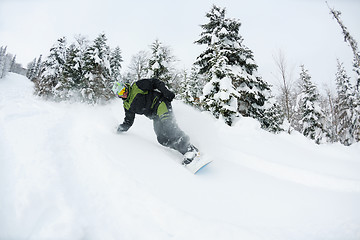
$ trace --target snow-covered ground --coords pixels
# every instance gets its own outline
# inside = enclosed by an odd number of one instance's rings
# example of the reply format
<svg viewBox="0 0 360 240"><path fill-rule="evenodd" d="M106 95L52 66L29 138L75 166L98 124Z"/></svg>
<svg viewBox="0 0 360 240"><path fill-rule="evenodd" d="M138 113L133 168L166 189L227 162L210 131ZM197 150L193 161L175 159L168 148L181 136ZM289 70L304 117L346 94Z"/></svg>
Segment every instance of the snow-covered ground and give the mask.
<svg viewBox="0 0 360 240"><path fill-rule="evenodd" d="M125 134L116 134L116 127L123 119L124 114L121 100L117 99L104 106L47 102L32 95L32 83L22 76L10 74L4 79L0 79L0 239L61 240L163 239L250 240L310 240L315 239L360 240L360 143L347 147L337 144L318 145L296 133L290 135L283 133L276 135L261 130L257 122L243 117L233 127L229 127L206 113L202 113L177 101L173 103L175 115L181 128L190 135L192 142L215 161L196 175L192 175L180 165L181 155L158 144L152 128L152 122L142 116L137 116L133 127Z"/></svg>

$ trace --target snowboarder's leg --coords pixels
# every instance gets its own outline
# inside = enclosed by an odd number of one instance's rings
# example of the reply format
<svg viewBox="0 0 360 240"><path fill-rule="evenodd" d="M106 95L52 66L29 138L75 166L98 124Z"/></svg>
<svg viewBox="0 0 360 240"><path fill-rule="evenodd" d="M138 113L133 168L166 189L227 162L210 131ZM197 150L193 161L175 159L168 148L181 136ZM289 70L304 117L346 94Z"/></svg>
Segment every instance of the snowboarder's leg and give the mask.
<svg viewBox="0 0 360 240"><path fill-rule="evenodd" d="M182 154L185 154L194 148L190 143L190 139L178 126L173 115L170 103L162 102L158 108L157 115L154 120L154 129L157 136L158 142L163 145L174 149L178 151Z"/></svg>

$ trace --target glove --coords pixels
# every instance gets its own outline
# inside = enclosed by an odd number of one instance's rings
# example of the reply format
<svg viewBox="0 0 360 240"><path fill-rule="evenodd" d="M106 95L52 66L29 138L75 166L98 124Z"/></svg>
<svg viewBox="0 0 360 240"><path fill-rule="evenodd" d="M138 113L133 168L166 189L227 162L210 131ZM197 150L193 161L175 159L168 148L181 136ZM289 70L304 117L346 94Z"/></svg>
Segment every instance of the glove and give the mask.
<svg viewBox="0 0 360 240"><path fill-rule="evenodd" d="M163 94L166 99L171 102L175 97L175 95L172 91L168 90L163 93Z"/></svg>

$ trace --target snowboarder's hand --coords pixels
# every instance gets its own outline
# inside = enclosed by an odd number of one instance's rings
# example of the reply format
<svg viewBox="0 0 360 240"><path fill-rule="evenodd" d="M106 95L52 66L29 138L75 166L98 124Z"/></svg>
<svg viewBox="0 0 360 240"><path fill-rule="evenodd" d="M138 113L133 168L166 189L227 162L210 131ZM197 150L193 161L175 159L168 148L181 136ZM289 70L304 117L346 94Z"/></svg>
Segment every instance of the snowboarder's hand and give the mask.
<svg viewBox="0 0 360 240"><path fill-rule="evenodd" d="M169 90L163 93L163 94L165 98L171 102L175 97L175 94L171 91Z"/></svg>

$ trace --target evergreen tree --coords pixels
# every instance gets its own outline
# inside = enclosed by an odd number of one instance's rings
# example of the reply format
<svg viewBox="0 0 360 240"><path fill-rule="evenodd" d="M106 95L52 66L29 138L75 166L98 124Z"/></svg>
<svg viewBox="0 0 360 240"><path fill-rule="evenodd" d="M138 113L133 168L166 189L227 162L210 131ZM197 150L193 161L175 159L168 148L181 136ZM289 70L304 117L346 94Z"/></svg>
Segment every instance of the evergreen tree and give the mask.
<svg viewBox="0 0 360 240"><path fill-rule="evenodd" d="M188 71L186 70L184 70L182 77L183 78L180 84L179 95L181 100L182 100L186 103L192 105L190 104L192 103L187 100L191 97L189 97L187 85L189 84L189 79Z"/></svg>
<svg viewBox="0 0 360 240"><path fill-rule="evenodd" d="M64 65L62 81L61 86L57 88L58 96L61 99L67 99L76 97L80 97L81 86L85 85L84 80L85 82L85 54L89 46L89 42L84 36L79 35L74 39L76 39L75 43L71 44L67 49L66 60Z"/></svg>
<svg viewBox="0 0 360 240"><path fill-rule="evenodd" d="M40 55L36 62L34 70L34 74L33 78L39 78L41 73L42 65L43 64L42 61L42 55Z"/></svg>
<svg viewBox="0 0 360 240"><path fill-rule="evenodd" d="M337 114L338 121L337 132L340 142L347 146L350 145L356 141L357 135L356 131L359 127L358 120L359 115L357 111L357 105L355 91L345 70L343 64L338 61L338 69L336 75L336 82L338 97L337 96L335 107Z"/></svg>
<svg viewBox="0 0 360 240"><path fill-rule="evenodd" d="M94 103L112 98L113 94L111 91L112 82L110 76L111 71L110 64L110 49L106 43L107 39L105 34L100 34L94 41L92 46L88 48L85 54L85 65L84 74L85 80L81 86L81 93L84 98L87 102Z"/></svg>
<svg viewBox="0 0 360 240"><path fill-rule="evenodd" d="M189 77L187 73L183 75L183 81L181 82L180 89L180 95L184 102L191 105L196 107L200 107L200 103L199 99L202 94L202 90L204 86L205 82L201 75L199 73L199 69L195 66L193 66L190 73Z"/></svg>
<svg viewBox="0 0 360 240"><path fill-rule="evenodd" d="M152 53L150 59L149 58L148 73L148 77L153 78L157 78L163 81L170 88L171 88L172 82L172 78L171 65L175 60L174 61L174 56L172 55L169 47L165 46L157 39L151 46Z"/></svg>
<svg viewBox="0 0 360 240"><path fill-rule="evenodd" d="M7 47L1 47L0 52L0 78L4 78L7 74L9 71L10 73L12 63L13 55L9 53L6 53L7 49Z"/></svg>
<svg viewBox="0 0 360 240"><path fill-rule="evenodd" d="M208 46L204 52L199 55L195 64L199 66L199 74L205 75L208 83L205 85L202 100L204 109L211 111L217 117L221 115L225 118L227 123L231 126L232 118L240 113L244 116L253 117L259 120L265 128L268 123L265 123L264 113L268 112L265 104L270 96L270 86L257 75L257 67L251 50L243 45L243 38L239 35L239 30L241 23L235 19L229 19L225 17L226 10L214 5L210 11L205 15L209 20L209 22L200 26L204 29L199 38L195 43Z"/></svg>
<svg viewBox="0 0 360 240"><path fill-rule="evenodd" d="M6 56L6 51L7 47L1 47L0 50L0 78L3 78L5 76L6 72L5 68Z"/></svg>
<svg viewBox="0 0 360 240"><path fill-rule="evenodd" d="M121 63L123 60L121 55L121 51L119 47L116 47L111 53L110 60L111 76L111 81L114 82L120 80L121 76Z"/></svg>
<svg viewBox="0 0 360 240"><path fill-rule="evenodd" d="M10 66L10 72L15 72L16 74L16 64L17 66L16 61L16 55L12 58Z"/></svg>
<svg viewBox="0 0 360 240"><path fill-rule="evenodd" d="M42 56L41 54L37 60L37 58L33 58L35 59L27 65L27 69L26 76L27 78L34 82L38 82L41 74L42 68Z"/></svg>
<svg viewBox="0 0 360 240"><path fill-rule="evenodd" d="M84 77L82 73L82 57L79 51L79 49L75 44L71 44L70 46L66 48L66 56L64 64L62 66L62 71L58 80L58 84L56 86L53 90L54 96L57 100L67 100L76 95L75 93L78 89L77 87L80 83Z"/></svg>
<svg viewBox="0 0 360 240"><path fill-rule="evenodd" d="M214 56L211 60L212 65L207 75L206 83L203 90L203 95L200 99L202 107L206 110L211 112L216 118L220 118L224 120L226 124L230 126L232 125L234 118L238 116L238 110L237 112L239 93L235 89L230 76L230 69L226 62L226 56L222 55L220 49L215 49Z"/></svg>
<svg viewBox="0 0 360 240"><path fill-rule="evenodd" d="M285 130L281 127L281 125L284 121L284 113L282 110L281 106L276 103L277 102L271 103L269 102L272 101L276 101L272 98L268 101L269 107L265 108L262 118L261 117L262 128L274 133L278 133Z"/></svg>
<svg viewBox="0 0 360 240"><path fill-rule="evenodd" d="M358 50L358 46L356 40L352 37L347 28L342 21L340 17L341 13L341 12L329 7L329 5L328 5L330 12L337 21L341 28L344 36L344 41L349 43L350 46L353 52L354 57L353 60L353 64L354 70L357 75L357 83L356 85L357 91L360 91L360 51Z"/></svg>
<svg viewBox="0 0 360 240"><path fill-rule="evenodd" d="M356 40L352 37L347 28L342 21L340 17L341 13L341 12L329 7L330 11L333 16L337 21L341 28L344 36L344 41L348 42L350 47L351 47L354 57L353 58L353 64L354 70L356 74L356 88L354 88L353 99L354 97L353 104L354 104L352 114L353 114L352 118L353 132L354 141L356 141L356 142L360 141L360 53Z"/></svg>
<svg viewBox="0 0 360 240"><path fill-rule="evenodd" d="M40 96L43 96L47 98L51 97L52 99L56 94L57 88L61 88L61 81L59 81L63 76L63 70L66 59L66 55L67 51L66 46L66 37L61 37L63 38L58 39L56 44L50 49L50 54L47 58L43 64L43 68L41 71L40 77L35 82L35 93ZM35 70L34 70L29 69L30 72L29 76L35 74ZM35 59L32 65L36 68L36 63Z"/></svg>
<svg viewBox="0 0 360 240"><path fill-rule="evenodd" d="M27 65L27 70L26 77L31 80L33 79L35 75L35 71L37 59L35 57L34 60Z"/></svg>
<svg viewBox="0 0 360 240"><path fill-rule="evenodd" d="M326 131L324 127L325 117L320 107L319 102L319 95L317 91L316 87L311 81L311 77L308 72L302 64L301 69L300 77L301 91L302 89L301 96L301 102L300 109L302 129L301 131L303 135L309 138L315 140L316 144L320 144L323 139L326 135Z"/></svg>
<svg viewBox="0 0 360 240"><path fill-rule="evenodd" d="M302 89L302 84L301 78L299 78L296 80L296 84L292 92L292 96L294 103L292 107L292 117L290 121L290 124L293 129L299 132L302 132L303 127L301 119L302 119L302 114L300 106L302 105L302 96L303 98Z"/></svg>
<svg viewBox="0 0 360 240"><path fill-rule="evenodd" d="M360 93L359 91L355 91L354 97L355 95L354 106L354 114L353 119L354 137L356 142L360 142Z"/></svg>

